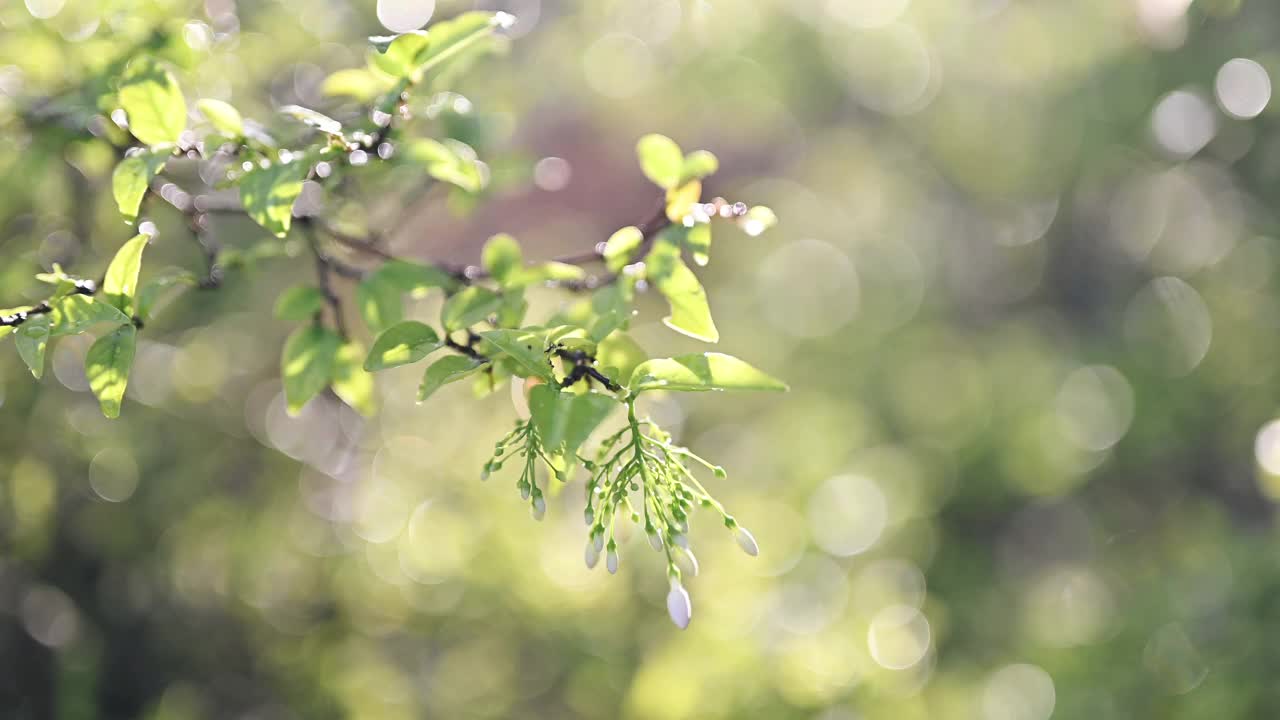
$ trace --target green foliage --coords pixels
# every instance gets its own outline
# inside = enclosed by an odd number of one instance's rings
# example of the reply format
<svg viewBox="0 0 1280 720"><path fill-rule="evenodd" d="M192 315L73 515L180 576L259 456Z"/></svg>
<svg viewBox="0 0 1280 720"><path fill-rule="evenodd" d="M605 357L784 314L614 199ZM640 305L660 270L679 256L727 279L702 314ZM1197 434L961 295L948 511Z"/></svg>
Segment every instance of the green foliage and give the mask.
<svg viewBox="0 0 1280 720"><path fill-rule="evenodd" d="M36 378L43 372L49 339L103 329L84 359L89 386L109 419L119 416L143 323L149 323L161 295L171 288L219 289L227 272L253 271L261 261L310 252L316 282L289 287L274 298L274 317L298 325L284 342L279 371L290 416L327 391L366 417L379 411L377 371L424 362L438 350L450 353L425 365L417 399L425 401L443 386L472 378L475 395L485 396L509 381L527 403L529 416L499 443L486 477L518 452L522 468L517 487L540 519L552 488L538 477L542 467L559 482L568 482L579 466L588 469L588 552L601 553L607 533L610 571L616 571L615 516L631 516L665 548L672 587L671 619L683 629L692 613L675 561L692 558L683 541L694 502L719 509L727 525L733 522L684 464L697 456L677 446L652 421L636 419L637 395L656 390L785 389L782 383L728 355L710 354L655 360L627 333L640 291L653 288L670 303L669 327L709 343L720 340L702 284L683 259L686 251L700 267L709 261L711 222L721 218L771 225L772 213L722 201L702 203L702 180L716 172L719 160L706 150L686 154L672 138L649 134L636 143L640 169L659 188L657 215L614 232L603 244L588 238L593 254L530 263L515 236L494 234L480 252L480 267L459 268L400 259L372 236L363 237L346 218L363 214L339 196L382 168L411 176L415 169L452 188L451 203L465 207L480 201L492 174L472 145L449 133L423 137L422 130L447 128L448 117L429 126L412 122L415 112L439 120L437 100L424 107L413 95L439 84L504 43L495 33L513 20L502 13L468 12L420 31L374 40L366 66L329 75L323 92L364 102L359 113L283 105L283 143L222 99L204 98L194 104L205 121L188 134L186 101L173 71L183 60L148 42L105 71L102 107L122 108L140 148L109 128L105 148L121 158L111 170L109 151L99 165L111 172L111 191L124 220L133 223L148 200L161 202L180 215L205 260L203 272L167 271L142 284L143 256L152 235L140 234L121 245L108 265L101 286L54 268L36 277L53 288L47 300L4 317L3 334L16 327L15 345ZM235 248L222 248L207 238L212 215L241 214L269 232ZM541 323L527 319L538 286L588 294ZM442 293L439 329L406 316L406 301ZM295 224L294 207L308 179L321 187L341 212L309 207ZM196 158L209 192L193 196L168 177ZM216 190L236 192L240 207L213 207ZM611 415L624 408L629 422L620 430L605 429ZM583 455L601 435L593 462ZM607 275L588 271L600 263ZM351 295L356 313L345 312Z"/></svg>

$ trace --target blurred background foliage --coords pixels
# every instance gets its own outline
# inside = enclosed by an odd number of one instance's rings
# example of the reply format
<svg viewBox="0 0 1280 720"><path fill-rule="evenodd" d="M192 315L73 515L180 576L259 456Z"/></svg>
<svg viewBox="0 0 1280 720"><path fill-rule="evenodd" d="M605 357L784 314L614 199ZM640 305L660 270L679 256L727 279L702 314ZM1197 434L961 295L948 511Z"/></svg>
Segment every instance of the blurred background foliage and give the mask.
<svg viewBox="0 0 1280 720"><path fill-rule="evenodd" d="M80 369L88 338L63 339L38 386L7 346L0 363L0 716L15 718L810 718L828 720L1273 717L1280 712L1280 602L1274 501L1280 500L1277 231L1269 201L1276 185L1280 139L1270 77L1280 71L1280 5L1259 0L438 0L436 18L478 7L516 14L509 57L485 62L455 82L432 127L476 146L494 178L479 204L400 176L372 180L336 213L373 227L397 218L390 245L406 257L473 263L489 233L512 231L537 259L583 250L643 216L655 198L633 162L634 139L652 130L718 153L724 168L709 192L775 207L783 223L771 236L719 232L716 263L703 272L726 349L788 380L787 397L662 397L648 409L682 440L730 471L711 488L760 539L761 558L745 558L714 522L693 527L704 574L690 581L695 621L683 634L666 620L661 563L638 536L625 543L619 577L583 567L580 484L570 484L539 525L500 476L482 485L477 472L514 413L505 391L478 402L460 385L423 408L412 404L415 370L379 375L383 414L370 422L323 398L296 420L285 417L276 363L287 325L269 316L276 292L309 276L310 263L290 255L229 276L221 292L186 294L144 330L123 418L103 420ZM57 260L92 276L130 234L118 221L107 182L114 157L106 143L10 122L23 103L79 87L139 42L178 66L187 97L220 97L274 126L274 107L295 103L339 115L355 109L320 94L329 72L363 64L367 35L384 34L373 0L8 0L0 10L0 305L39 298L32 276ZM200 249L182 239L181 217L154 211L161 233L147 266L200 267ZM661 327L655 302L635 332L652 353L698 350ZM265 235L245 220L214 228L226 247L255 248ZM564 299L550 290L536 299L545 313Z"/></svg>

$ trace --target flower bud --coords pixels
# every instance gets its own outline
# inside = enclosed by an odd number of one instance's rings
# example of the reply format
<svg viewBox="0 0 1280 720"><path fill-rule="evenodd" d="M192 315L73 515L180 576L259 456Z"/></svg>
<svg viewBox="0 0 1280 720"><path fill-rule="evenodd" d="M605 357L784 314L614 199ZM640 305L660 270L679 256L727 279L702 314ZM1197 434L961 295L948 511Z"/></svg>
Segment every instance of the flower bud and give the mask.
<svg viewBox="0 0 1280 720"><path fill-rule="evenodd" d="M540 521L545 517L546 509L546 503L544 497L540 494L539 494L533 498L531 514L534 519Z"/></svg>
<svg viewBox="0 0 1280 720"><path fill-rule="evenodd" d="M663 547L663 542L661 536L653 526L649 525L646 530L650 544L655 551L661 551Z"/></svg>
<svg viewBox="0 0 1280 720"><path fill-rule="evenodd" d="M589 526L593 523L594 519L594 511L591 506L587 506L584 511L584 520L586 525Z"/></svg>
<svg viewBox="0 0 1280 720"><path fill-rule="evenodd" d="M593 544L598 555L604 549L603 528L598 526L593 535Z"/></svg>
<svg viewBox="0 0 1280 720"><path fill-rule="evenodd" d="M613 544L611 543L606 555L606 565L610 574L616 574L618 569L619 561L619 557Z"/></svg>
<svg viewBox="0 0 1280 720"><path fill-rule="evenodd" d="M699 564L696 557L692 551L687 549L677 555L677 562L681 565L681 569L685 571L692 576L697 576L699 573Z"/></svg>
<svg viewBox="0 0 1280 720"><path fill-rule="evenodd" d="M517 487L519 487L521 495L522 500L529 500L531 493L530 486L526 483L522 483Z"/></svg>
<svg viewBox="0 0 1280 720"><path fill-rule="evenodd" d="M727 473L725 469L721 466L716 466L713 470L715 477L722 479L727 477Z"/></svg>
<svg viewBox="0 0 1280 720"><path fill-rule="evenodd" d="M758 556L759 550L756 540L750 532L745 528L741 526L736 526L734 530L735 539L744 552L753 557Z"/></svg>
<svg viewBox="0 0 1280 720"><path fill-rule="evenodd" d="M594 540L589 540L586 546L584 557L587 568L592 570L599 562L600 552Z"/></svg>
<svg viewBox="0 0 1280 720"><path fill-rule="evenodd" d="M670 540L672 544L686 550L688 549L688 538L682 533L676 532L678 533L672 533Z"/></svg>
<svg viewBox="0 0 1280 720"><path fill-rule="evenodd" d="M673 578L671 584L671 588L667 598L667 609L672 622L679 628L683 630L687 627L691 619L692 610L690 597L679 581Z"/></svg>

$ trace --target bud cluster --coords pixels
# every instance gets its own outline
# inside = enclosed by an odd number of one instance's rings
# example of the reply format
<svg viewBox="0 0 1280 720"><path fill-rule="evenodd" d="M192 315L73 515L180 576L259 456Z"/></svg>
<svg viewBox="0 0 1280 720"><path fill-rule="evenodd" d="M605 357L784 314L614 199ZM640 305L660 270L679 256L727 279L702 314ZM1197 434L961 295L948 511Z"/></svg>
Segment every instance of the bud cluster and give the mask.
<svg viewBox="0 0 1280 720"><path fill-rule="evenodd" d="M531 507L531 514L535 520L542 520L546 511L546 502L543 490L538 486L536 468L539 461L545 463L552 472L559 476L559 471L555 469L555 465L545 452L533 421L518 421L514 429L495 444L494 456L484 465L481 475L481 480L487 480L492 473L501 470L506 462L517 456L522 469L516 486L523 500L529 502Z"/></svg>

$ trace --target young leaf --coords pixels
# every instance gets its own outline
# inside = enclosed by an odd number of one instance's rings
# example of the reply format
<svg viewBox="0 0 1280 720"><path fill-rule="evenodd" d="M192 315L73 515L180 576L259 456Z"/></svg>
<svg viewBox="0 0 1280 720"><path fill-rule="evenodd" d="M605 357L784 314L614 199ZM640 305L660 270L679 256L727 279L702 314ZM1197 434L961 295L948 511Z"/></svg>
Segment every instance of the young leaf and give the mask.
<svg viewBox="0 0 1280 720"><path fill-rule="evenodd" d="M648 359L648 355L630 335L616 330L598 344L596 354L597 364L607 376L612 369L615 381L624 386L628 384L636 367Z"/></svg>
<svg viewBox="0 0 1280 720"><path fill-rule="evenodd" d="M515 21L512 16L503 12L494 13L475 11L464 13L450 20L439 22L430 27L427 36L428 42L417 51L413 59L412 78L416 83L428 73L474 44L493 34L495 29L509 27Z"/></svg>
<svg viewBox="0 0 1280 720"><path fill-rule="evenodd" d="M501 329L479 333L480 336L494 345L513 359L528 375L539 377L549 382L555 382L555 377L546 353L546 338L539 333L517 330Z"/></svg>
<svg viewBox="0 0 1280 720"><path fill-rule="evenodd" d="M176 144L186 127L186 108L185 99L173 75L151 56L141 56L130 62L122 79L118 93L118 100L128 117L130 133L146 145Z"/></svg>
<svg viewBox="0 0 1280 720"><path fill-rule="evenodd" d="M529 403L531 416L544 447L553 454L571 458L576 451L599 425L619 404L618 399L599 393L578 394L561 391L552 385L543 383L530 390Z"/></svg>
<svg viewBox="0 0 1280 720"><path fill-rule="evenodd" d="M646 361L636 368L629 384L630 391L637 393L648 390L697 391L724 390L745 390L784 391L788 389L785 384L735 357L719 353L702 353Z"/></svg>
<svg viewBox="0 0 1280 720"><path fill-rule="evenodd" d="M338 335L325 328L314 325L309 325L294 332L285 343L282 360L282 375L289 415L297 415L306 404L329 385L334 373L337 352L342 343Z"/></svg>
<svg viewBox="0 0 1280 720"><path fill-rule="evenodd" d="M666 212L668 219L674 223L681 223L693 210L695 205L700 201L702 192L702 183L696 179L669 189L666 195Z"/></svg>
<svg viewBox="0 0 1280 720"><path fill-rule="evenodd" d="M213 99L200 99L196 104L197 108L217 131L232 138L242 137L244 133L243 118L237 109L224 101Z"/></svg>
<svg viewBox="0 0 1280 720"><path fill-rule="evenodd" d="M712 152L701 150L689 154L684 159L681 183L691 180L700 180L716 173L719 168L719 160Z"/></svg>
<svg viewBox="0 0 1280 720"><path fill-rule="evenodd" d="M396 287L401 292L420 296L432 288L440 288L450 291L458 287L460 280L438 267L421 265L399 260L392 260L385 263L374 275Z"/></svg>
<svg viewBox="0 0 1280 720"><path fill-rule="evenodd" d="M650 134L641 138L637 145L637 153L642 170L647 178L663 189L670 190L680 183L684 165L684 155L678 144L670 138L659 134Z"/></svg>
<svg viewBox="0 0 1280 720"><path fill-rule="evenodd" d="M700 266L706 266L709 261L709 254L712 237L711 225L707 223L699 223L688 229L685 235L685 242L696 264Z"/></svg>
<svg viewBox="0 0 1280 720"><path fill-rule="evenodd" d="M525 268L520 275L519 282L524 285L529 285L548 282L565 282L585 279L587 275L585 270L578 266L556 261L550 261Z"/></svg>
<svg viewBox="0 0 1280 720"><path fill-rule="evenodd" d="M501 304L501 298L490 290L476 286L472 286L464 289L449 298L444 305L442 311L442 323L447 333L463 329L483 320L498 309Z"/></svg>
<svg viewBox="0 0 1280 720"><path fill-rule="evenodd" d="M299 285L286 290L280 294L274 306L273 313L276 318L287 321L301 322L309 319L322 310L325 302L323 294L317 287L306 285Z"/></svg>
<svg viewBox="0 0 1280 720"><path fill-rule="evenodd" d="M343 127L337 120L312 109L296 105L284 105L279 111L325 134L337 137L343 137Z"/></svg>
<svg viewBox="0 0 1280 720"><path fill-rule="evenodd" d="M748 210L747 214L739 219L739 224L743 231L752 237L759 236L776 225L779 220L773 210L765 206L754 206Z"/></svg>
<svg viewBox="0 0 1280 720"><path fill-rule="evenodd" d="M122 215L129 225L136 221L139 209L151 181L164 167L169 157L167 148L154 152L145 151L132 154L122 159L113 172L112 179L112 189L114 198Z"/></svg>
<svg viewBox="0 0 1280 720"><path fill-rule="evenodd" d="M131 324L126 324L99 338L89 349L85 358L85 371L92 391L99 400L103 414L108 418L118 418L136 351L136 327Z"/></svg>
<svg viewBox="0 0 1280 720"><path fill-rule="evenodd" d="M631 256L644 241L644 234L637 226L627 226L614 233L606 243L603 255L607 267L611 272L618 273L631 261Z"/></svg>
<svg viewBox="0 0 1280 720"><path fill-rule="evenodd" d="M308 168L305 162L275 163L265 168L256 167L241 178L239 185L240 198L247 214L258 224L276 236L284 238L290 229L293 203L301 192Z"/></svg>
<svg viewBox="0 0 1280 720"><path fill-rule="evenodd" d="M461 380L486 367L488 363L481 363L462 355L450 355L434 362L426 369L418 394L418 402L424 402L442 386Z"/></svg>
<svg viewBox="0 0 1280 720"><path fill-rule="evenodd" d="M130 317L114 306L106 302L100 302L84 295L75 294L62 297L50 302L51 309L48 315L50 327L50 337L54 337L79 334L95 324L102 323L127 324L131 322Z"/></svg>
<svg viewBox="0 0 1280 720"><path fill-rule="evenodd" d="M507 234L499 234L491 237L484 247L482 253L482 264L485 269L501 286L506 287L516 284L523 268L523 257L521 249L517 241L511 236Z"/></svg>
<svg viewBox="0 0 1280 720"><path fill-rule="evenodd" d="M378 406L374 378L362 367L365 355L364 349L358 342L347 342L338 350L335 359L332 387L336 395L348 405L364 416L369 417L376 414Z"/></svg>
<svg viewBox="0 0 1280 720"><path fill-rule="evenodd" d="M444 345L432 327L416 321L405 321L391 326L375 339L372 349L363 364L364 370L375 371L417 362Z"/></svg>
<svg viewBox="0 0 1280 720"><path fill-rule="evenodd" d="M159 299L164 291L172 287L195 287L199 285L199 279L192 273L188 271L176 271L156 278L141 287L137 294L135 311L136 315L144 320L149 320Z"/></svg>
<svg viewBox="0 0 1280 720"><path fill-rule="evenodd" d="M15 342L20 356L36 379L41 379L44 369L44 362L50 331L50 319L46 315L32 318L23 323L18 329L15 335Z"/></svg>
<svg viewBox="0 0 1280 720"><path fill-rule="evenodd" d="M367 326L372 333L377 334L390 327L401 320L403 316L402 290L383 274L374 272L357 286L356 301L358 309Z"/></svg>
<svg viewBox="0 0 1280 720"><path fill-rule="evenodd" d="M351 68L337 71L327 77L321 87L321 93L328 97L341 96L349 97L358 102L369 102L392 87L393 83L385 76L363 68Z"/></svg>
<svg viewBox="0 0 1280 720"><path fill-rule="evenodd" d="M134 300L137 290L143 252L148 244L150 236L143 234L139 234L127 242L119 249L108 267L102 286L103 296L107 302L132 318Z"/></svg>
<svg viewBox="0 0 1280 720"><path fill-rule="evenodd" d="M646 260L647 277L668 300L671 310L671 315L664 319L664 323L673 329L694 338L708 342L718 342L719 336L712 317L705 291L694 274L683 261L679 246L671 237L669 230L655 245Z"/></svg>
<svg viewBox="0 0 1280 720"><path fill-rule="evenodd" d="M417 138L401 144L400 154L406 159L420 166L432 177L443 182L449 183L469 192L477 192L483 188L485 178L476 162L474 150L460 142L451 140L444 143L425 138Z"/></svg>

